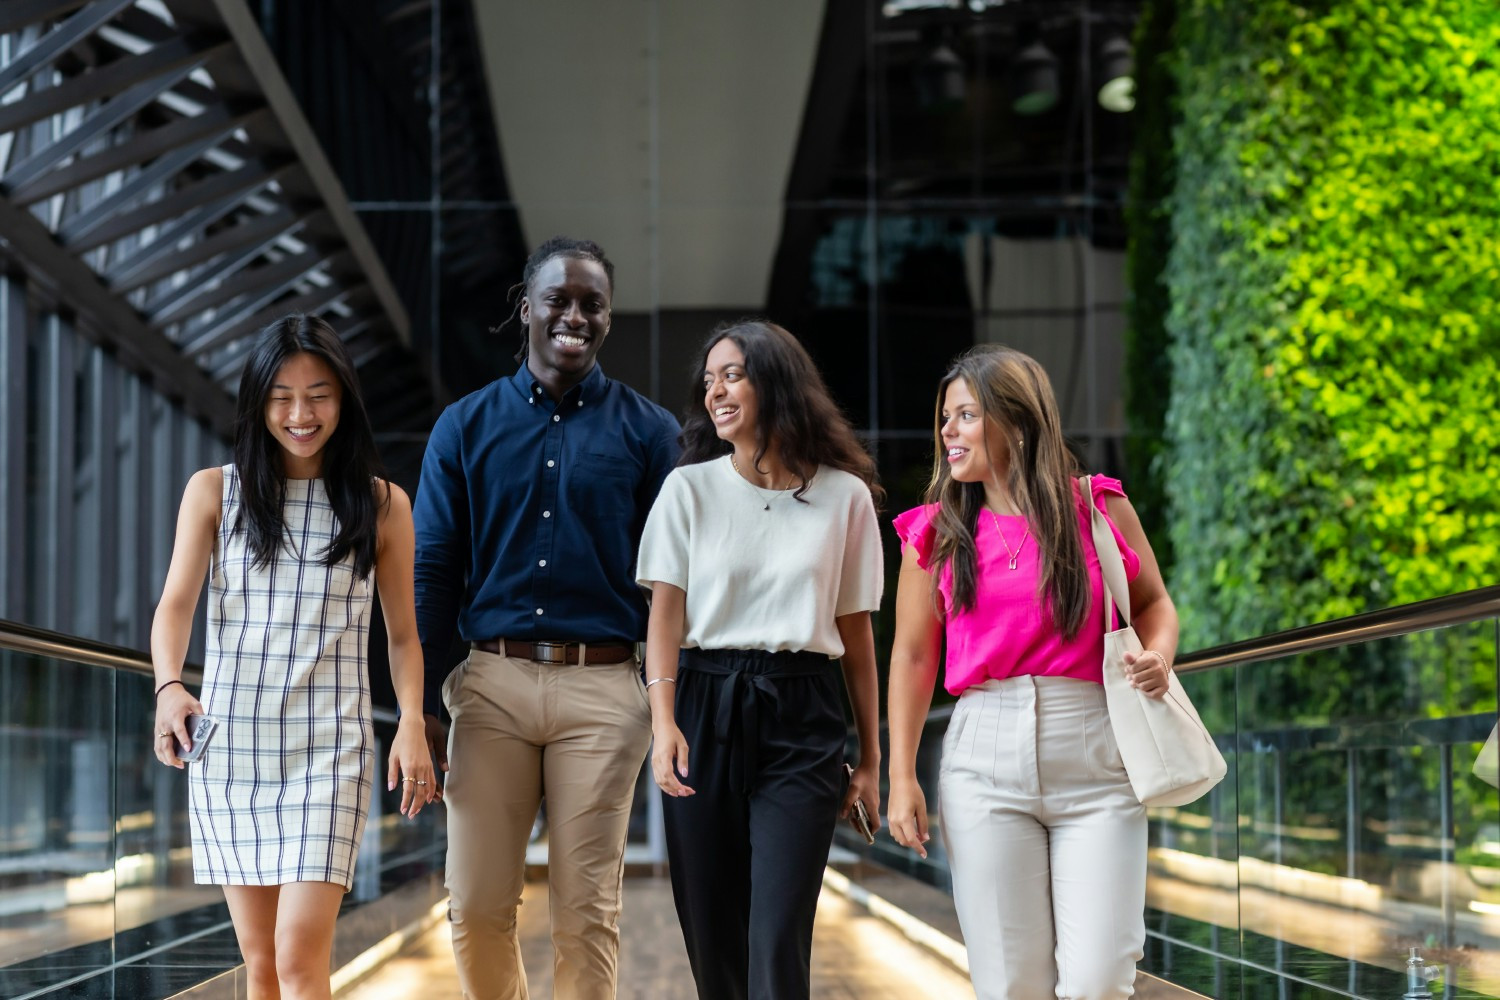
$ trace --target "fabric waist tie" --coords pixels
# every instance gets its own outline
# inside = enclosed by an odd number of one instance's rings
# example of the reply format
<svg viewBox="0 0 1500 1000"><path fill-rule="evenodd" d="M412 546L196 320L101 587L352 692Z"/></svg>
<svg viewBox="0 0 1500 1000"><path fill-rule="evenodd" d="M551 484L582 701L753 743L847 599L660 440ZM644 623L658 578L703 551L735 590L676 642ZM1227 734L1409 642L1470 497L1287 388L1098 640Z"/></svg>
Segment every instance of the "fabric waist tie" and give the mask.
<svg viewBox="0 0 1500 1000"><path fill-rule="evenodd" d="M781 678L821 676L831 670L834 661L824 654L801 651L777 651L730 649L685 649L680 650L679 671L688 670L722 678L715 705L714 732L717 743L730 746L732 788L739 794L749 795L757 770L761 702L765 702L773 719L780 720L781 698L775 680ZM741 758L738 768L733 763L735 756ZM735 740L736 729L741 739Z"/></svg>

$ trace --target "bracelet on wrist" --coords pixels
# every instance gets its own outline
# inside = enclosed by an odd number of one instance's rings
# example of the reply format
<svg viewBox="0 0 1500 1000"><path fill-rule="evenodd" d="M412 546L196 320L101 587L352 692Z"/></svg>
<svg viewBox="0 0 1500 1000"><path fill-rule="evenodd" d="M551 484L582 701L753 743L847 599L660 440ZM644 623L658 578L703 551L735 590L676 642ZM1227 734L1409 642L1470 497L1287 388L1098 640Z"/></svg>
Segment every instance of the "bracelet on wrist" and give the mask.
<svg viewBox="0 0 1500 1000"><path fill-rule="evenodd" d="M668 682L675 684L676 682L676 677L659 677L657 678L646 681L645 687L648 691L651 686L659 683Z"/></svg>
<svg viewBox="0 0 1500 1000"><path fill-rule="evenodd" d="M174 684L183 686L186 691L186 685L179 679L173 679L165 682L155 689L154 699L159 699L159 696L164 689Z"/></svg>

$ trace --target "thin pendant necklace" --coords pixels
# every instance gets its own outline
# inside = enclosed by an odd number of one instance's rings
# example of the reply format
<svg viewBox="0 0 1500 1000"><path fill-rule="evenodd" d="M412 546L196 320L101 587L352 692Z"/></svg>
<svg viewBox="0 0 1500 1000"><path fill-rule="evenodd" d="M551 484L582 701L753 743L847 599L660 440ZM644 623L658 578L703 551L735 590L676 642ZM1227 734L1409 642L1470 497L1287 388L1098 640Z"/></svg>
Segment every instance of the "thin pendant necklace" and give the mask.
<svg viewBox="0 0 1500 1000"><path fill-rule="evenodd" d="M752 483L741 474L735 457L732 452L730 456L732 466L736 475L747 487L751 489L762 502L764 511L769 511L770 507L769 499L764 496L761 488ZM791 480L789 479L786 486L774 492L783 493L791 487Z"/></svg>
<svg viewBox="0 0 1500 1000"><path fill-rule="evenodd" d="M1008 569L1014 571L1018 569L1018 562L1019 556L1029 538L1029 524L1017 548L1011 549L999 524L997 516L993 510L989 510L992 521L1009 557L1008 562Z"/></svg>

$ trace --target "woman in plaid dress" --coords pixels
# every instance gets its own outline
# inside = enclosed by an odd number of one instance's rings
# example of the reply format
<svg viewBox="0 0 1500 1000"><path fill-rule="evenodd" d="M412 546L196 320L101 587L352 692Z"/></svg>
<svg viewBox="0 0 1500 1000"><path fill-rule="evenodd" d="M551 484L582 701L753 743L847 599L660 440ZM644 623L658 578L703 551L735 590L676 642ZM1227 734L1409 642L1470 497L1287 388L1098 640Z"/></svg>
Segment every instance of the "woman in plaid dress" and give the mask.
<svg viewBox="0 0 1500 1000"><path fill-rule="evenodd" d="M421 710L422 661L413 606L414 535L409 501L402 490L374 476L378 456L351 364L338 334L318 318L293 315L263 331L244 370L238 402L233 465L196 472L183 495L173 556L151 635L157 682L156 755L163 763L182 768L171 737L188 746L187 715L213 714L221 726L189 777L195 880L223 886L247 968L251 997L327 998L333 926L343 895L351 885L375 770L366 655L372 584L379 590L388 631L393 684L403 713L387 764L387 789L403 782L402 814L413 815L439 795L426 743ZM210 581L206 664L201 704L179 681L204 574Z"/></svg>

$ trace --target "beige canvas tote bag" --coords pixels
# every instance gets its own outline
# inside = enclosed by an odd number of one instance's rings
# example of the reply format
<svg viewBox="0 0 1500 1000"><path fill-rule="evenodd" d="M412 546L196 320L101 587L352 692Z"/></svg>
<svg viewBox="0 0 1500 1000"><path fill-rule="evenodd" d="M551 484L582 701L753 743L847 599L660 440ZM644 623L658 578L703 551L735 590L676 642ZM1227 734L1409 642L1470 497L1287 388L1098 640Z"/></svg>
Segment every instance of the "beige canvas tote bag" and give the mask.
<svg viewBox="0 0 1500 1000"><path fill-rule="evenodd" d="M1141 653L1143 648L1131 623L1128 584L1122 556L1111 528L1093 500L1091 476L1082 481L1083 494L1091 512L1092 537L1103 573L1105 597L1105 640L1103 677L1110 722L1134 793L1145 806L1176 806L1190 803L1205 794L1226 775L1227 765L1174 672L1169 670L1169 689L1163 699L1152 699L1131 686L1123 657L1126 652ZM1110 605L1118 608L1122 627L1111 631Z"/></svg>

